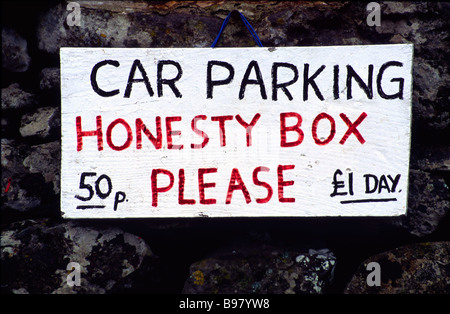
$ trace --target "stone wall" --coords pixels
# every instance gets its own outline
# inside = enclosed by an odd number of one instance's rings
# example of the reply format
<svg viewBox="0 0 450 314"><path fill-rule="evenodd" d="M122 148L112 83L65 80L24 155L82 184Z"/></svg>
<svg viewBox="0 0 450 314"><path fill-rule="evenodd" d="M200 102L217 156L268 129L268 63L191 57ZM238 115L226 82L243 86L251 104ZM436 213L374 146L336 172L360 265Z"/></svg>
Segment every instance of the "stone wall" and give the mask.
<svg viewBox="0 0 450 314"><path fill-rule="evenodd" d="M1 174L1 215L2 223L1 246L1 288L3 293L113 293L117 292L194 293L449 293L450 279L449 260L450 199L449 194L450 177L449 34L450 4L430 2L381 2L381 26L367 26L367 2L255 1L77 1L81 8L81 26L68 26L66 2L54 1L38 2L2 1ZM255 29L265 47L414 43L414 51L410 183L407 215L396 218L164 219L65 221L60 218L60 118L59 47L210 47L225 17L233 10L242 12ZM245 47L256 45L237 14L233 14L216 47ZM366 265L372 261L379 262L382 271L381 286L368 287ZM68 262L78 262L81 267L81 286L68 287Z"/></svg>

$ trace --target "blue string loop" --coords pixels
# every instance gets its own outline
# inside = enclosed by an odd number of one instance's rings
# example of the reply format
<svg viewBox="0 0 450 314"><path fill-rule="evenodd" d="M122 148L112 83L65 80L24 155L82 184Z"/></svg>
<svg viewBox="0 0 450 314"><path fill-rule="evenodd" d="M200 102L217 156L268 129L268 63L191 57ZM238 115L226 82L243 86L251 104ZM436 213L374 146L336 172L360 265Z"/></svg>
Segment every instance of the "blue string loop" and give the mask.
<svg viewBox="0 0 450 314"><path fill-rule="evenodd" d="M253 28L243 14L238 11L237 11L245 25L251 34L254 40L259 47L263 47L263 46L258 36ZM215 47L223 31L229 20L231 15L234 11L231 11L225 19L221 27L217 36L211 46L211 49Z"/></svg>

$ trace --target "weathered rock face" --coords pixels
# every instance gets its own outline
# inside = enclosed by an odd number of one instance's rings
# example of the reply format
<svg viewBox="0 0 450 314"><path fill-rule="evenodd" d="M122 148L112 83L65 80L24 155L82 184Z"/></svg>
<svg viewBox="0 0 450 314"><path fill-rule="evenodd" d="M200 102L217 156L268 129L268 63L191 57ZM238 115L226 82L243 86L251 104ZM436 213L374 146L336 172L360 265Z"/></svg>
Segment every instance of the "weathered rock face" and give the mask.
<svg viewBox="0 0 450 314"><path fill-rule="evenodd" d="M415 170L410 170L409 202L408 211L401 224L414 235L421 236L431 234L438 226L447 213L450 207L450 200L448 197L448 187L444 179L433 173Z"/></svg>
<svg viewBox="0 0 450 314"><path fill-rule="evenodd" d="M2 139L1 144L1 153L2 171L1 175L2 189L2 198L1 196L3 214L8 218L7 213L12 210L22 213L22 217L26 217L27 212L30 218L45 215L48 217L56 217L59 213L59 209L54 207L59 201L60 185L60 176L59 163L54 159L60 159L60 145L59 141L30 146L13 140Z"/></svg>
<svg viewBox="0 0 450 314"><path fill-rule="evenodd" d="M58 68L43 68L40 74L40 86L39 86L41 90L49 90L58 89L59 91L60 85L60 69Z"/></svg>
<svg viewBox="0 0 450 314"><path fill-rule="evenodd" d="M143 228L136 234L161 248L173 245L173 250L163 250L172 266L178 269L178 278L173 277L173 269L157 270L161 276L177 280L177 285L166 284L165 291L195 293L215 292L278 293L326 293L333 268L339 281L349 277L340 272L353 272L353 268L339 263L339 258L359 264L355 251L378 252L392 248L390 238L400 245L420 241L448 241L450 197L450 139L448 31L450 20L450 4L443 2L380 2L381 26L367 25L367 2L272 1L74 1L80 4L80 26L68 26L67 1L41 2L2 1L1 171L1 217L3 223L38 217L60 217L60 100L59 47L210 47L226 16L233 10L239 10L255 29L265 47L414 43L411 155L408 211L406 216L381 222L371 232L358 227L362 220L321 219L327 223L314 222L314 231L311 221L277 221L277 229L262 221L262 229L279 240L278 244L261 248L261 254L253 254L250 248L223 255L211 255L209 250L216 250L220 244L198 247L196 256L184 247L201 232L196 224L184 221L146 222L151 228ZM8 292L31 293L100 293L117 291L130 285L137 289L137 282L119 283L133 275L121 276L133 268L152 276L152 268L142 261L142 255L122 232L105 231L97 225L85 227L77 224L54 224L23 222L16 226L2 225L2 276L8 284L3 289ZM420 289L412 281L402 280L414 275L417 269L411 266L420 258L413 252L424 252L424 245L410 246L400 267L392 266L393 260L384 264L389 269L402 269L402 276L390 281L406 291L442 292L442 287L435 280L448 275L447 268L429 264L435 270L434 284ZM233 14L216 47L238 47L255 46L254 40L237 14ZM83 285L70 291L62 284L66 274L65 269L73 247L78 247ZM314 241L319 240L335 254L290 250L286 256L281 248L301 227L310 231L298 239L302 248L318 247ZM219 224L223 230L233 230L236 221L222 220ZM120 265L100 267L110 253ZM203 273L204 285L195 284L197 270ZM186 228L183 241L172 241L180 230ZM332 291L342 292L347 282L334 284ZM210 241L219 238L221 243L230 241L213 232ZM14 284L4 265L21 281ZM375 225L374 219L367 218L362 221L365 225ZM145 290L158 291L147 284L141 282ZM178 260L178 251L184 252L184 259ZM41 271L49 276L48 281L39 275ZM212 257L200 261L199 255ZM240 274L248 280L240 280L236 273ZM111 271L111 277L105 277L106 271ZM123 226L129 226L129 221L122 221ZM328 231L331 222L335 231ZM86 232L86 237L80 236L81 231Z"/></svg>
<svg viewBox="0 0 450 314"><path fill-rule="evenodd" d="M307 252L299 252L283 250L277 248L264 246L251 249L242 249L232 250L226 254L212 257L193 263L190 267L190 276L184 286L183 293L232 294L288 294L323 293L326 286L332 279L336 257L327 249L315 250L311 249Z"/></svg>
<svg viewBox="0 0 450 314"><path fill-rule="evenodd" d="M372 256L362 263L349 283L346 288L345 293L352 294L358 294L362 293L377 294L446 294L450 293L450 242L425 242L397 248L393 250L385 252ZM369 286L366 281L370 271L366 270L367 264L374 262L380 264L380 286L375 285Z"/></svg>
<svg viewBox="0 0 450 314"><path fill-rule="evenodd" d="M27 145L21 144L13 140L2 139L1 145L2 181L2 209L9 208L19 211L27 211L37 207L41 204L41 199L40 195L42 190L35 188L30 188L28 183L32 183L32 177L23 164L23 161L29 153L29 148ZM38 182L35 177L34 182Z"/></svg>
<svg viewBox="0 0 450 314"><path fill-rule="evenodd" d="M60 119L60 112L59 108L49 107L43 107L36 110L36 111L22 117L21 124L20 133L22 137L29 137L36 136L40 138L45 139L50 138L54 134L59 134L59 129L61 124Z"/></svg>
<svg viewBox="0 0 450 314"><path fill-rule="evenodd" d="M19 83L14 83L9 86L5 88L2 88L1 97L1 110L14 109L25 109L33 106L36 102L36 96L33 94L25 91L21 89Z"/></svg>
<svg viewBox="0 0 450 314"><path fill-rule="evenodd" d="M2 292L41 294L54 293L103 293L123 290L133 284L129 279L130 275L141 267L145 258L147 263L156 258L146 243L138 237L116 228L98 229L71 222L59 224L52 223L47 220L28 220L13 224L3 230L1 236ZM78 263L80 267L80 285L71 286L67 284L68 276L71 282L70 271L67 271L67 265L72 262Z"/></svg>
<svg viewBox="0 0 450 314"><path fill-rule="evenodd" d="M30 65L31 59L28 53L27 48L27 41L18 34L14 29L6 28L2 28L2 66L7 69L13 72L23 72L27 71Z"/></svg>

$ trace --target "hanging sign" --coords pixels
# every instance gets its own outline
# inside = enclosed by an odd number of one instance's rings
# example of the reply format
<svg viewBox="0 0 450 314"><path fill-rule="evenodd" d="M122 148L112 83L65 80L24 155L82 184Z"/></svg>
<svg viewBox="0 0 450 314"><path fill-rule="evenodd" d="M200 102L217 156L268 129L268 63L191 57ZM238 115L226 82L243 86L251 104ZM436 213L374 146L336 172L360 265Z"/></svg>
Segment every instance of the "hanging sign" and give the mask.
<svg viewBox="0 0 450 314"><path fill-rule="evenodd" d="M405 214L407 202L409 155L410 146L412 45L370 45L361 46L263 48L61 48L62 144L61 189L61 209L65 218L188 217L205 217L392 216Z"/></svg>

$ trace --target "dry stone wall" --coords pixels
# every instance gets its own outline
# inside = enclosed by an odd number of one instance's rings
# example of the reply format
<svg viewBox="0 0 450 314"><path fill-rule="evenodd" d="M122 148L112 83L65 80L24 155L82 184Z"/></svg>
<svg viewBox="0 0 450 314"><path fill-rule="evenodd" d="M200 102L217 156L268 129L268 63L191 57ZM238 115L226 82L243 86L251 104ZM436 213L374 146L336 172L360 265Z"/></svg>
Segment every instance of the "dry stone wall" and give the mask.
<svg viewBox="0 0 450 314"><path fill-rule="evenodd" d="M450 275L448 270L450 186L449 34L450 4L445 2L380 2L381 26L368 26L366 2L269 1L74 1L80 5L80 26L67 23L69 1L2 2L1 170L1 215L2 223L1 246L1 293L113 293L118 292L191 293L449 293ZM252 25L265 47L390 44L395 43L414 43L411 156L408 214L397 218L219 219L65 221L61 219L60 196L60 118L59 47L210 47L225 17L234 10L241 12ZM216 47L254 47L254 41L237 14L233 14ZM367 286L367 264L371 262L379 262L382 271L381 286ZM71 271L65 269L69 261L81 264L81 286L68 287L66 280Z"/></svg>

